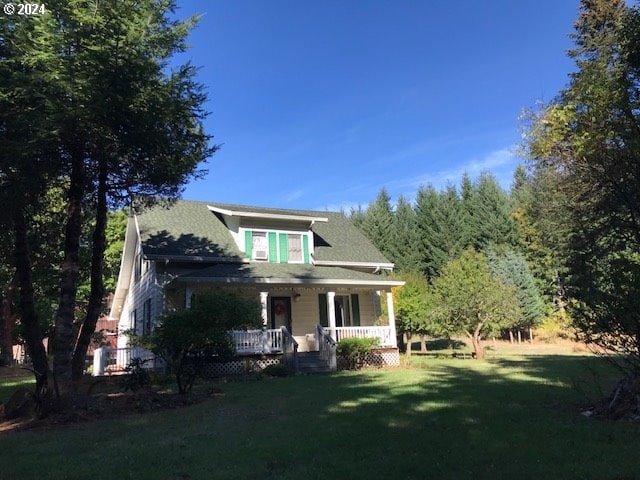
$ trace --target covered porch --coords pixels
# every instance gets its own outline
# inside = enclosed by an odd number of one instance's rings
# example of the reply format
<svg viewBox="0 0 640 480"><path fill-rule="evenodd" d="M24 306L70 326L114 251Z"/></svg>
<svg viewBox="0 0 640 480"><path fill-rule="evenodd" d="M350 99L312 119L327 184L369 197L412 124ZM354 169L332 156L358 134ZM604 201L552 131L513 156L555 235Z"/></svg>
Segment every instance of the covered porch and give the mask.
<svg viewBox="0 0 640 480"><path fill-rule="evenodd" d="M391 288L404 283L381 276L339 267L322 267L307 265L253 263L240 265L219 265L180 276L174 282L174 295L183 296L183 305L188 308L192 299L198 292L213 289L221 289L254 299L261 305L262 329L231 332L239 354L247 354L282 351L287 333L295 340L299 352L319 351L320 345L318 334L320 330L335 342L351 337L368 338L377 338L380 347L397 348L395 317Z"/></svg>

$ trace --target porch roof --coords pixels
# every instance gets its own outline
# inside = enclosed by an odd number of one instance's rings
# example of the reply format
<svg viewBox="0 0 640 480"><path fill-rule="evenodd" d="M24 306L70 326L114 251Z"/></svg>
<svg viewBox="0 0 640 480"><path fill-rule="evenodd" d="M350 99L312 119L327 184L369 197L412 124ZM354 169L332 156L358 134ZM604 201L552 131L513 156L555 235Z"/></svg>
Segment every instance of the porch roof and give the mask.
<svg viewBox="0 0 640 480"><path fill-rule="evenodd" d="M316 266L305 264L285 264L262 262L254 262L241 264L225 263L186 273L177 277L173 282L200 282L226 284L230 283L253 284L286 285L316 285L320 286L341 285L369 287L390 287L404 285L404 282L374 274L367 273L339 267Z"/></svg>

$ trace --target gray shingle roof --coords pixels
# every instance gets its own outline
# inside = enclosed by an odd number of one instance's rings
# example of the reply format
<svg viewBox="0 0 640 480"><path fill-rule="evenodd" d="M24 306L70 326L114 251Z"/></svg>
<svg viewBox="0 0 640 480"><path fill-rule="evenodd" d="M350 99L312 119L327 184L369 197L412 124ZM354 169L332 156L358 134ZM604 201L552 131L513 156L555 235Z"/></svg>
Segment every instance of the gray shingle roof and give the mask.
<svg viewBox="0 0 640 480"><path fill-rule="evenodd" d="M354 262L361 262L377 264L390 263L372 244L359 229L340 213L303 210L290 210L183 200L178 200L169 207L157 206L145 210L137 215L137 219L145 255L170 256L183 256L222 257L241 260L242 255L229 231L219 217L208 209L208 205L231 210L242 210L260 213L314 216L327 218L328 222L318 222L313 225L315 252L315 261Z"/></svg>

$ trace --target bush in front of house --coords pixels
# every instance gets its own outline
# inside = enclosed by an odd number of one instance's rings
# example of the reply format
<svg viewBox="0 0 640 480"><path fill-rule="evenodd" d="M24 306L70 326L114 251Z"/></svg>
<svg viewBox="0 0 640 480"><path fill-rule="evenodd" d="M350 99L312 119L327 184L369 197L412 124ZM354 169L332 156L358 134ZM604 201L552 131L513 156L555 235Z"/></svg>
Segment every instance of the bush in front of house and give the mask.
<svg viewBox="0 0 640 480"><path fill-rule="evenodd" d="M337 355L342 358L346 369L355 370L362 368L364 366L366 355L372 351L379 343L379 338L360 338L352 337L340 340L337 346Z"/></svg>
<svg viewBox="0 0 640 480"><path fill-rule="evenodd" d="M169 313L162 318L160 324L148 336L136 338L135 343L151 351L162 358L175 376L179 393L183 394L190 391L199 372L199 365L204 360L213 359L222 360L230 358L234 353L234 343L228 332L236 328L258 327L262 323L260 305L255 301L221 291L200 292L193 300L190 308Z"/></svg>

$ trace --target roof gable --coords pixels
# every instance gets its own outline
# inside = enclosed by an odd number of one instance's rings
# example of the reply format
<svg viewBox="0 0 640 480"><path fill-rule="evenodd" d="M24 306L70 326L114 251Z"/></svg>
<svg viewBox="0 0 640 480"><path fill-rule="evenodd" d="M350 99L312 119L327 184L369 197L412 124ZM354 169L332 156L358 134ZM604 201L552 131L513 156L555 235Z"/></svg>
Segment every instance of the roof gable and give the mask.
<svg viewBox="0 0 640 480"><path fill-rule="evenodd" d="M316 262L325 262L379 264L392 265L376 248L343 214L336 212L322 212L303 210L280 209L182 200L178 200L167 207L159 205L146 209L136 216L144 254L153 257L190 257L213 258L241 261L243 255L237 245L229 228L224 222L224 216L220 211L231 211L250 212L258 219L269 217L286 221L287 218L303 218L309 221L310 228L314 236L315 253L314 258ZM242 218L242 224L246 226L252 221L245 214Z"/></svg>

